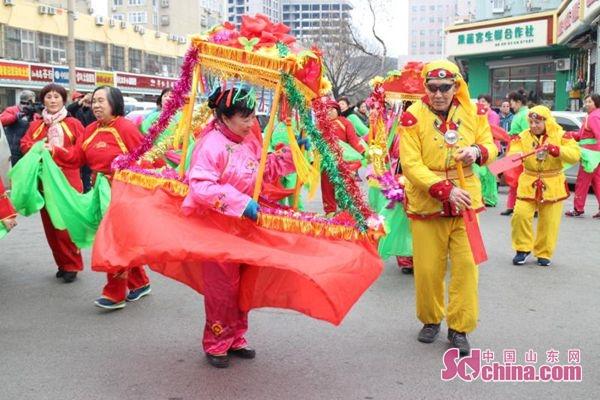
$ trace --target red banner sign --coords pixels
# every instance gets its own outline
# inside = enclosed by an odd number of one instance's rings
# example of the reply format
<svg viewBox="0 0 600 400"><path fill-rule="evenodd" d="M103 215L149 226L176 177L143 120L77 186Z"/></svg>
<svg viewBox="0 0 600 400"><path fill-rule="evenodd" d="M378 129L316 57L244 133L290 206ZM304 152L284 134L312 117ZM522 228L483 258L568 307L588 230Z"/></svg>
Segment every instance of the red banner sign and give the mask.
<svg viewBox="0 0 600 400"><path fill-rule="evenodd" d="M90 85L94 86L96 83L96 79L95 72L91 71L76 69L76 84Z"/></svg>
<svg viewBox="0 0 600 400"><path fill-rule="evenodd" d="M29 65L19 64L1 61L0 62L0 79L17 80L29 80Z"/></svg>
<svg viewBox="0 0 600 400"><path fill-rule="evenodd" d="M53 67L48 66L31 65L30 70L31 81L49 82L53 82L54 74Z"/></svg>
<svg viewBox="0 0 600 400"><path fill-rule="evenodd" d="M117 87L133 87L140 88L161 89L169 87L173 87L176 80L168 78L147 76L130 74L120 73L116 73L116 83Z"/></svg>

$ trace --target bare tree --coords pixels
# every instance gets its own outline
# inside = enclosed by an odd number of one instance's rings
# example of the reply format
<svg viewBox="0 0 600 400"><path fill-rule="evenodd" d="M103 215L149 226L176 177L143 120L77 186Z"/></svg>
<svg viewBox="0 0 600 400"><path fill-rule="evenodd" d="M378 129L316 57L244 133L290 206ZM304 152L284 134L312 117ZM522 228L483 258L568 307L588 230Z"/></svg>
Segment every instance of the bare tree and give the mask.
<svg viewBox="0 0 600 400"><path fill-rule="evenodd" d="M351 39L351 43L360 51L367 55L379 58L381 60L380 69L380 74L385 73L385 67L388 50L385 42L377 32L376 29L378 18L374 7L381 5L379 1L371 0L366 0L372 18L371 31L373 38L381 45L381 51L374 51L364 44L365 40L357 35L354 31L353 27L349 25L349 38Z"/></svg>

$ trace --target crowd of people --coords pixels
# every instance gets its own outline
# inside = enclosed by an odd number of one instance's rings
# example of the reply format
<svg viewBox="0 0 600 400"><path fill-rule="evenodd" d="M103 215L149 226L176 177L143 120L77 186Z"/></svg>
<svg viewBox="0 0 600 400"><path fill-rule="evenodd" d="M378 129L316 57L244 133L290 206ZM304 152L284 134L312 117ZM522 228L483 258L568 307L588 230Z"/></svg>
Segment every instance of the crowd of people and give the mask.
<svg viewBox="0 0 600 400"><path fill-rule="evenodd" d="M465 356L471 350L467 335L476 328L478 316L478 270L462 215L467 208L479 212L498 202L497 179L487 167L500 154L531 154L523 159L522 170L511 183L506 214L512 215L511 232L515 265L523 265L532 252L540 266L550 266L556 244L564 201L569 195L562 166L580 161L583 148L593 152L600 151L600 95L592 94L585 99L589 115L579 133L565 133L545 105L529 107L523 91L511 92L499 105L499 112L493 111L494 101L488 94L479 95L475 105L471 100L466 83L456 65L445 60L426 64L423 71L425 97L411 104L400 116L395 142L390 145L390 168L403 178L406 201L398 206L400 213L389 221L391 231L399 232L403 242L386 248L386 256L395 255L404 273L414 273L417 316L423 325L418 335L419 342L431 343L437 339L443 318L447 321L449 342ZM119 89L102 85L89 94L72 93L69 106L66 90L61 85L49 84L40 91L37 103L33 92L23 91L16 106L7 108L0 117L8 138L14 166L40 141L74 190L83 192L93 187L100 173L111 181L113 159L136 149L170 95L166 89L159 98L156 109L140 127L124 117L124 99ZM206 208L214 209L227 216L257 220L261 205L251 197L261 153L261 137L250 92L238 88L234 97L228 90L219 88L210 94L208 104L214 115L196 144L186 174L189 191L183 202L182 211L191 214ZM248 326L247 313L239 308L240 264L208 261L202 264L206 318L203 346L210 365L221 368L229 366L229 355L254 359L256 352L248 346L245 336ZM347 98L327 99L328 119L344 153L344 164L355 172L369 162L367 154L369 126L373 122L366 102L353 103ZM106 284L94 305L109 310L119 309L151 293L151 286L143 264L108 274ZM73 282L83 268L81 253L67 232L54 226L45 209L40 212L45 235L57 267L56 277L67 283ZM567 212L567 216L581 216L584 212L585 198L591 184L600 203L600 167L582 163L577 182L574 210ZM277 181L295 172L288 145L284 145L269 153L264 174L267 181ZM333 217L338 211L335 190L326 173L321 174L321 186L324 213ZM0 218L5 231L16 227L16 213L0 181ZM539 214L536 236L532 227L535 212ZM445 284L448 267L450 278L447 294ZM171 133L167 132L156 140L161 141ZM309 140L301 143L309 148Z"/></svg>

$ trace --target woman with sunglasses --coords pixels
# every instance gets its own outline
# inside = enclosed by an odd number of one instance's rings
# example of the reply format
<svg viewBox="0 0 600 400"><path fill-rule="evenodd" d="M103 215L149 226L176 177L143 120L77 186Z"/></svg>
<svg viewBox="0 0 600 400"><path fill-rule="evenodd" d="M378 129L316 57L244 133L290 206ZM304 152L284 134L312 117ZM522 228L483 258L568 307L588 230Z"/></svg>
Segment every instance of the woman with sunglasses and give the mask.
<svg viewBox="0 0 600 400"><path fill-rule="evenodd" d="M69 154L75 147L77 142L83 135L84 127L78 120L70 116L66 109L67 93L64 87L56 84L48 84L40 91L40 98L44 106L41 119L33 121L21 141L21 151L25 155L37 141L43 141L45 146L51 153L53 159L60 168L71 186L79 192L83 192L83 185L80 175L79 165L77 161L70 158ZM74 243L66 230L60 230L55 228L45 207L40 212L46 238L51 249L57 267L56 278L61 279L66 283L70 283L75 280L78 272L83 270L83 263L81 253Z"/></svg>
<svg viewBox="0 0 600 400"><path fill-rule="evenodd" d="M516 203L511 222L512 228L512 245L516 253L513 259L513 265L524 265L532 251L537 260L537 264L546 267L551 266L551 259L556 245L564 201L569 195L562 164L573 164L579 161L581 151L574 139L564 134L563 130L558 124L548 108L544 106L535 106L529 110L528 117L529 128L522 132L511 144L509 154L530 152L533 148L536 154L526 157L523 161L524 170L519 177ZM535 239L533 231L533 220L536 210L539 214Z"/></svg>

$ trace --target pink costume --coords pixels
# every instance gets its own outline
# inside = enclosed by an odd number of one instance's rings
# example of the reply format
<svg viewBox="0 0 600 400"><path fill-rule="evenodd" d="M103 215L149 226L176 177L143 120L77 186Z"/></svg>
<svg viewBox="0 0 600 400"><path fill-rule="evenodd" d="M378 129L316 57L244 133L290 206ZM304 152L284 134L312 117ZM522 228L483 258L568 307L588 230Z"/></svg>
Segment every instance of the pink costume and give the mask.
<svg viewBox="0 0 600 400"><path fill-rule="evenodd" d="M244 138L235 134L220 122L213 120L207 127L195 147L187 177L189 185L189 192L182 205L183 212L188 215L195 212L200 212L204 209L211 208L231 217L241 217L250 200L253 192L261 155L261 136L258 127ZM240 265L216 260L203 262L203 275L206 321L203 340L204 352L213 355L225 354L230 349L246 348L247 343L244 336L248 326L247 312L240 310L238 298L240 282ZM265 181L273 182L294 171L291 154L285 147L268 155L264 176Z"/></svg>
<svg viewBox="0 0 600 400"><path fill-rule="evenodd" d="M591 173L585 172L580 164L575 187L574 209L578 211L584 211L585 204L590 185L592 186L600 208L600 167L598 167ZM591 150L600 151L600 109L594 109L588 116L579 131L577 139L581 147Z"/></svg>

